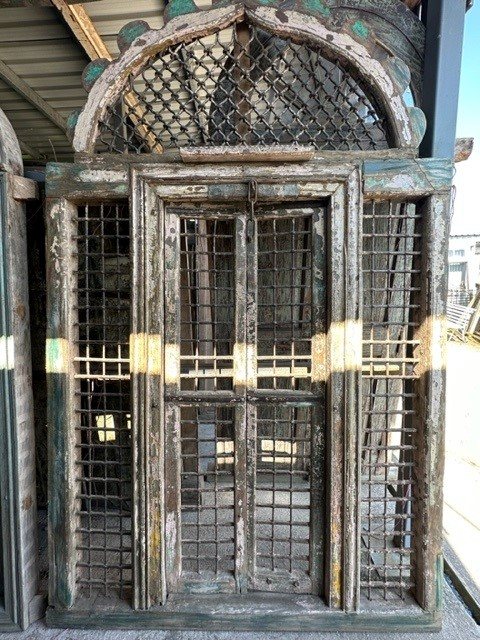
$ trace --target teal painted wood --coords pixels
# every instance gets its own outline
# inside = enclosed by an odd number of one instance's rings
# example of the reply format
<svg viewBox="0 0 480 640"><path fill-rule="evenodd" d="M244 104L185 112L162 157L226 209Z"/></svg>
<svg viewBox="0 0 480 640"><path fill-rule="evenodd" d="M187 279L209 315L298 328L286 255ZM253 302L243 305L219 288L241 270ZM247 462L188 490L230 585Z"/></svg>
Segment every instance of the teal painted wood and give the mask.
<svg viewBox="0 0 480 640"><path fill-rule="evenodd" d="M3 462L0 466L0 516L1 531L0 543L2 547L4 590L5 621L6 625L16 625L23 616L23 611L19 610L21 603L20 592L20 576L18 570L19 560L17 543L19 533L17 529L18 524L16 513L19 509L18 498L20 493L18 483L17 455L15 449L15 413L13 363L8 361L12 354L13 331L11 319L12 309L10 291L8 283L11 277L9 266L8 245L7 240L9 236L7 214L8 205L7 196L8 182L6 173L0 173L0 301L0 334L3 338L2 355L6 364L0 368L0 451Z"/></svg>
<svg viewBox="0 0 480 640"><path fill-rule="evenodd" d="M71 229L71 216L74 206L63 199L48 202L47 217L47 342L46 357L48 402L47 406L49 462L49 555L50 559L49 592L49 603L61 609L68 609L74 603L75 567L75 553L72 537L73 518L72 499L73 483L71 472L70 447L74 446L74 434L70 433L71 423L70 382L70 350L71 340L69 292L70 286L69 276L70 270L69 260Z"/></svg>
<svg viewBox="0 0 480 640"><path fill-rule="evenodd" d="M436 192L450 190L452 182L454 169L453 162L449 160L431 158L427 159L364 161L363 166L364 195L368 198L372 196L378 199L386 199L398 196L403 197L411 197L431 195Z"/></svg>
<svg viewBox="0 0 480 640"><path fill-rule="evenodd" d="M280 621L278 614L262 614L257 612L245 614L210 613L162 612L103 613L73 612L66 614L49 608L46 619L48 625L57 628L84 629L126 629L187 630L230 631L279 631L280 625L283 632L373 632L377 631L410 633L441 631L441 622L438 617L419 612L416 616L398 615L348 614L336 612L309 614L290 614L282 615Z"/></svg>

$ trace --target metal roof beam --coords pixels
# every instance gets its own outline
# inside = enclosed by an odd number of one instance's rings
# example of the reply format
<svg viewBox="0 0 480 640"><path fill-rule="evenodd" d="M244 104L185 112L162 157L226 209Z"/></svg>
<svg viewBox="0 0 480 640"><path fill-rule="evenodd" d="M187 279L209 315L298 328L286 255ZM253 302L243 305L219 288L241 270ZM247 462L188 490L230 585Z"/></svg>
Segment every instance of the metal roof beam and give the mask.
<svg viewBox="0 0 480 640"><path fill-rule="evenodd" d="M19 94L66 134L67 128L66 120L61 115L19 76L3 61L0 60L0 79L13 88L15 92Z"/></svg>

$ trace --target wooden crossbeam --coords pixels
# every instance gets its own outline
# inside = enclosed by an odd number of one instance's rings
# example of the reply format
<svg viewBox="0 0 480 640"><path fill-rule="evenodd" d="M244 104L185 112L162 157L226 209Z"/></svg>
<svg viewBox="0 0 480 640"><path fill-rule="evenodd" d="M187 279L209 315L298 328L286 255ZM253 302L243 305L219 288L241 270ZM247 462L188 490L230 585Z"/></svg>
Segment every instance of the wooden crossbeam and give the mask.
<svg viewBox="0 0 480 640"><path fill-rule="evenodd" d="M65 119L46 101L19 76L4 62L0 60L0 79L6 83L33 106L53 123L66 133L67 129L67 124Z"/></svg>
<svg viewBox="0 0 480 640"><path fill-rule="evenodd" d="M83 5L84 4L76 4L72 5L66 0L51 0L51 3L56 7L71 30L77 41L82 47L91 61L102 57L112 61L113 56ZM150 151L161 153L164 150L152 132L145 125L141 124L145 116L145 112L138 103L133 93L129 92L124 95L125 104L129 107L130 111L129 115L138 131L144 138L150 146Z"/></svg>

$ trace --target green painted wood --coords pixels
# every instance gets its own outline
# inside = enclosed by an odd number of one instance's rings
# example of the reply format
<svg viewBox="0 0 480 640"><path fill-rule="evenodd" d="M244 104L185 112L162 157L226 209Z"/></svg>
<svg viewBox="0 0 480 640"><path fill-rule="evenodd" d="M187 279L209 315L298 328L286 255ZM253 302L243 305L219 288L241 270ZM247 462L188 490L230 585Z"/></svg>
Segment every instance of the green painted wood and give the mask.
<svg viewBox="0 0 480 640"><path fill-rule="evenodd" d="M417 197L450 190L454 173L454 166L452 160L433 159L399 160L373 161L364 161L363 169L364 197L383 199L393 198L397 196L408 197Z"/></svg>
<svg viewBox="0 0 480 640"><path fill-rule="evenodd" d="M394 632L433 632L442 630L439 617L421 613L414 616L400 615L347 614L336 612L309 614L286 614L280 617L276 614L264 614L256 612L247 614L209 613L197 613L157 611L141 612L103 613L76 612L64 613L49 609L46 617L47 625L58 628L83 629L134 629L233 631L273 631L292 632L373 632L377 631Z"/></svg>
<svg viewBox="0 0 480 640"><path fill-rule="evenodd" d="M101 200L105 198L117 199L129 197L129 187L128 168L120 166L107 168L100 162L95 169L87 165L78 164L48 163L46 169L46 197L64 197L74 200Z"/></svg>

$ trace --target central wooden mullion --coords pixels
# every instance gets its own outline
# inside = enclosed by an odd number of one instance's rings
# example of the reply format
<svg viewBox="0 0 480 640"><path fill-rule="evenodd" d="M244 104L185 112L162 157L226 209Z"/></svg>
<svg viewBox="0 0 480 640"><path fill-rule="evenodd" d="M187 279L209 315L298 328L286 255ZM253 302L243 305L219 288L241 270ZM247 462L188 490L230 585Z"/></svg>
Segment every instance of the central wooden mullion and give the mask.
<svg viewBox="0 0 480 640"><path fill-rule="evenodd" d="M246 291L245 324L246 328L245 341L245 357L246 379L245 387L246 435L247 446L246 461L246 479L247 501L246 538L248 580L249 588L254 588L256 559L255 518L256 464L257 428L256 430L257 409L251 398L257 387L257 296L258 276L257 272L258 260L257 222L255 217L250 217L247 222L247 228L245 253L246 257Z"/></svg>
<svg viewBox="0 0 480 640"><path fill-rule="evenodd" d="M164 364L164 390L166 398L164 419L165 441L165 536L166 540L165 563L166 580L168 593L180 590L182 575L181 511L181 409L174 399L180 392L180 362L181 318L180 271L181 240L180 233L180 216L166 210L165 214L165 225L163 255L165 278L165 306L164 349L165 353Z"/></svg>
<svg viewBox="0 0 480 640"><path fill-rule="evenodd" d="M235 333L234 356L234 390L236 397L243 399L236 405L235 416L235 468L234 472L235 484L235 582L237 592L242 593L247 591L248 567L246 537L246 526L248 514L247 469L247 446L246 393L247 376L246 345L246 314L247 292L246 281L247 277L246 270L247 259L246 254L246 222L245 215L238 215L235 220Z"/></svg>
<svg viewBox="0 0 480 640"><path fill-rule="evenodd" d="M324 588L324 561L326 509L325 504L325 454L326 450L325 439L325 432L327 376L327 364L326 360L327 350L327 278L326 261L327 241L324 208L320 202L312 218L311 242L312 260L312 333L311 347L312 367L311 390L316 400L312 408L311 469L311 526L310 573L313 593L321 595Z"/></svg>

